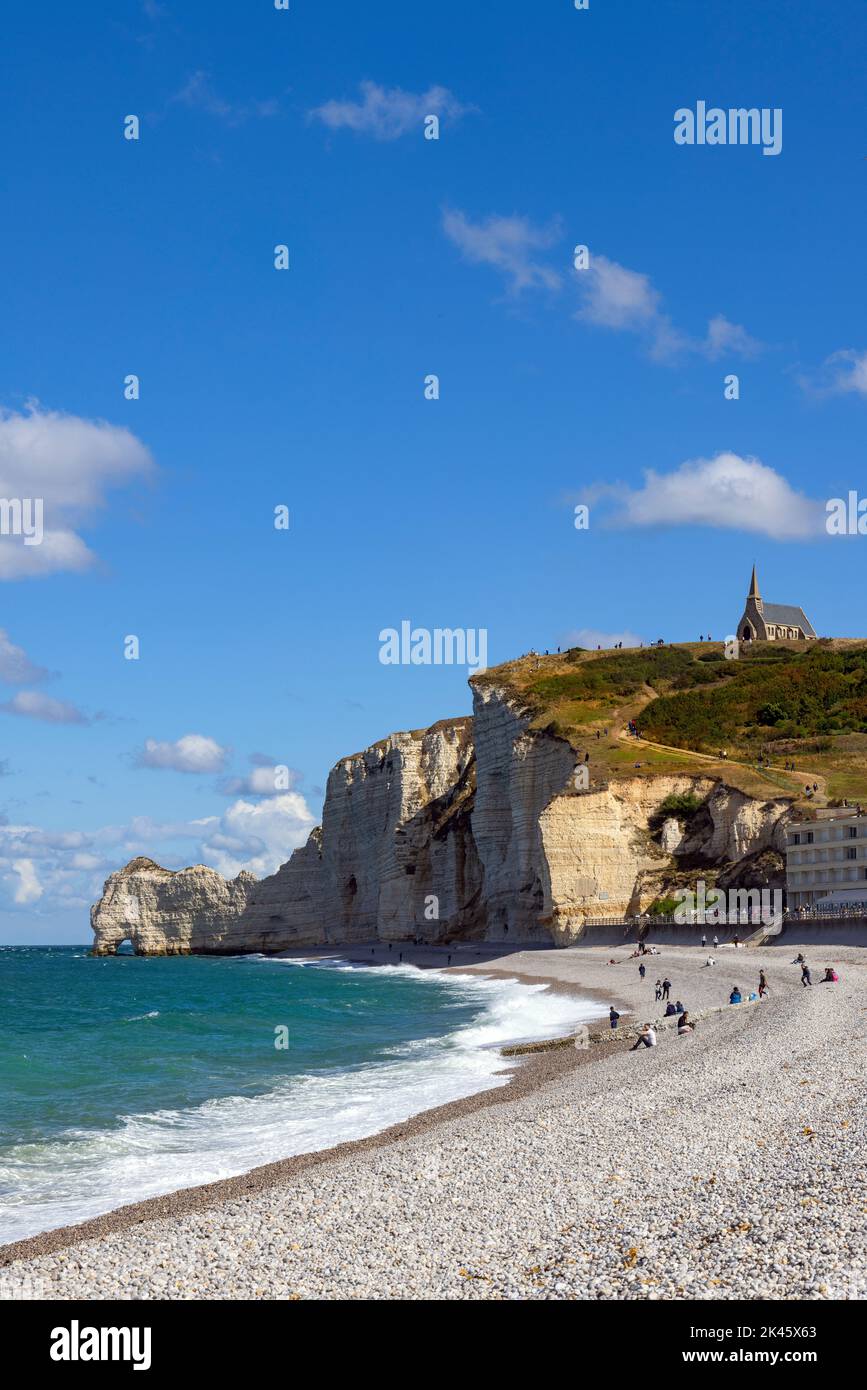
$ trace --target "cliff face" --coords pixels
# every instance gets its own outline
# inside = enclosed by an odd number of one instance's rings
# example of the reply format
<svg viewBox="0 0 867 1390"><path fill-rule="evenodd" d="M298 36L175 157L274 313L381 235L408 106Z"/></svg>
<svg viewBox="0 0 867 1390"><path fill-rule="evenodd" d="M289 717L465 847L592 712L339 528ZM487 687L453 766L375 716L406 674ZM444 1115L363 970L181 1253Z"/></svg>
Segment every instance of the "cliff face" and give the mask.
<svg viewBox="0 0 867 1390"><path fill-rule="evenodd" d="M587 917L642 911L682 860L727 870L749 856L780 847L788 803L782 800L759 802L706 777L670 776L617 781L598 791L578 792L571 785L577 755L565 740L530 729L530 716L505 690L488 683L474 689L474 718L444 721L423 732L398 733L337 764L328 779L322 824L276 873L260 881L243 872L230 882L202 865L173 873L141 858L111 876L91 914L96 954L111 954L127 938L139 954L272 951L373 939L573 940ZM654 834L651 820L666 797L686 792L705 798L701 813L688 827L671 818Z"/></svg>

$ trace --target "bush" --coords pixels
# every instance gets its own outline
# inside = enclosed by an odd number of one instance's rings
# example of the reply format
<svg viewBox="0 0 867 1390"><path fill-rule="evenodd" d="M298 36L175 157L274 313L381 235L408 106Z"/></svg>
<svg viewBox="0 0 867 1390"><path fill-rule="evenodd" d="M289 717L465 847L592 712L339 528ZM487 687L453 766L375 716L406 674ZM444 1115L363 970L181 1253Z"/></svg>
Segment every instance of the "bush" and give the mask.
<svg viewBox="0 0 867 1390"><path fill-rule="evenodd" d="M648 913L652 916L667 917L672 916L676 910L680 905L680 900L670 896L668 896L655 900L648 909Z"/></svg>

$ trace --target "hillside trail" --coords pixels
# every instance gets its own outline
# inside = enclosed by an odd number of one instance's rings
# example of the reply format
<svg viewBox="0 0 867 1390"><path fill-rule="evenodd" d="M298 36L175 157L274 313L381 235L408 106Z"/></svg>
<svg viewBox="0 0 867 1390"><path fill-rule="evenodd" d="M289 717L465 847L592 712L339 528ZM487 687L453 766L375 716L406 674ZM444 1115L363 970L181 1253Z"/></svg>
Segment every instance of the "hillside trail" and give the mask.
<svg viewBox="0 0 867 1390"><path fill-rule="evenodd" d="M628 721L637 717L658 694L650 687L645 687L639 700L612 712L611 721L616 737L637 747L645 747L716 764L725 763L743 768L760 776L774 786L785 790L775 778L768 776L767 772L777 772L788 782L792 779L788 789L797 795L802 795L804 786L818 784L818 791L811 800L814 805L827 804L827 779L825 775L796 768L788 770L775 768L765 770L754 763L733 758L720 759L718 755L702 753L695 750L668 745L630 734L628 728ZM798 786L794 779L804 779Z"/></svg>

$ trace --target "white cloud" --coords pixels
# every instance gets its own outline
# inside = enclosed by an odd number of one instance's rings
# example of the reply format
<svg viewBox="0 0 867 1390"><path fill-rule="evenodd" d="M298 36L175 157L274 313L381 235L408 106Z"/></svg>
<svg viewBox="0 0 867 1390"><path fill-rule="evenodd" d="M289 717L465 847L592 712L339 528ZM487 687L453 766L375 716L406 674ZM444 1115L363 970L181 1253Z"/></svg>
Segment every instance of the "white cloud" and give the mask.
<svg viewBox="0 0 867 1390"><path fill-rule="evenodd" d="M643 336L653 357L658 360L671 359L679 355L694 354L715 360L726 354L751 357L762 351L762 345L740 325L731 322L721 313L709 319L704 339L694 339L675 326L662 308L662 296L653 286L647 275L627 268L599 253L591 253L589 267L575 272L582 305L575 316L583 321L618 331L629 331Z"/></svg>
<svg viewBox="0 0 867 1390"><path fill-rule="evenodd" d="M604 484L588 491L590 499L611 502L615 509L610 519L616 525L634 527L703 526L762 534L780 540L804 539L824 534L825 505L794 490L786 479L758 459L723 451L711 459L688 460L667 475L646 469L643 488Z"/></svg>
<svg viewBox="0 0 867 1390"><path fill-rule="evenodd" d="M754 357L763 346L742 327L718 313L709 319L703 338L692 337L676 326L663 308L662 296L645 273L629 268L590 248L588 266L572 271L580 302L574 317L584 323L618 332L631 332L642 338L651 356L659 362L690 354L715 360L725 355ZM493 216L475 223L459 210L447 210L443 215L443 231L469 261L494 267L504 275L511 294L535 287L558 291L564 283L560 270L538 254L553 246L562 237L559 220L547 228L538 227L522 216Z"/></svg>
<svg viewBox="0 0 867 1390"><path fill-rule="evenodd" d="M561 284L560 274L534 257L533 253L551 246L561 234L557 224L546 229L535 226L527 219L519 216L492 216L481 222L472 223L462 211L445 210L442 223L446 236L457 246L467 261L493 266L507 277L511 292L517 292L537 285L556 290Z"/></svg>
<svg viewBox="0 0 867 1390"><path fill-rule="evenodd" d="M48 676L48 672L32 663L24 650L13 643L4 629L0 629L0 680L8 684L16 685L39 682Z"/></svg>
<svg viewBox="0 0 867 1390"><path fill-rule="evenodd" d="M233 877L244 867L259 877L271 873L290 857L291 850L305 843L316 822L303 797L299 793L290 792L256 803L241 799L230 806L203 841L202 850L206 862L228 877Z"/></svg>
<svg viewBox="0 0 867 1390"><path fill-rule="evenodd" d="M220 785L219 789L222 794L229 796L274 796L296 787L300 779L299 773L287 765L269 761L256 763L252 771L241 776L225 778ZM255 762L256 754L250 760Z"/></svg>
<svg viewBox="0 0 867 1390"><path fill-rule="evenodd" d="M18 881L13 890L13 901L20 905L24 905L35 902L42 897L44 891L37 874L32 859L17 859L11 863L11 870L17 877Z"/></svg>
<svg viewBox="0 0 867 1390"><path fill-rule="evenodd" d="M564 634L560 644L564 649L577 646L594 651L598 647L605 649L613 648L619 644L626 648L639 647L642 643L642 638L629 630L625 630L621 632L606 632L591 628L582 628L572 630Z"/></svg>
<svg viewBox="0 0 867 1390"><path fill-rule="evenodd" d="M709 321L706 337L702 349L709 359L714 360L729 352L749 358L758 354L762 349L762 344L755 339L741 326L730 322L724 315L718 314Z"/></svg>
<svg viewBox="0 0 867 1390"><path fill-rule="evenodd" d="M321 121L331 129L350 129L382 141L394 140L413 131L421 133L425 117L431 115L456 119L474 109L461 103L448 89L436 84L423 93L413 93L397 88L388 89L370 81L360 83L362 99L358 101L329 101L309 112L310 116Z"/></svg>
<svg viewBox="0 0 867 1390"><path fill-rule="evenodd" d="M652 286L647 276L628 269L600 254L593 254L587 269L576 272L584 297L584 304L578 316L592 323L612 328L637 330L654 323L659 314L660 295Z"/></svg>
<svg viewBox="0 0 867 1390"><path fill-rule="evenodd" d="M129 430L97 420L89 420L55 411L44 411L34 404L23 414L0 409L0 498L42 499L44 508L44 537L41 544L26 545L22 535L0 535L0 580L42 576L62 571L84 571L95 563L95 557L75 528L91 520L105 504L108 490L150 476L155 465L147 449Z"/></svg>
<svg viewBox="0 0 867 1390"><path fill-rule="evenodd" d="M844 349L834 353L826 359L820 370L811 376L801 375L800 384L806 391L819 395L855 393L867 397L867 350Z"/></svg>
<svg viewBox="0 0 867 1390"><path fill-rule="evenodd" d="M53 698L37 691L19 691L8 701L0 705L0 711L53 724L89 724L92 720L71 703Z"/></svg>
<svg viewBox="0 0 867 1390"><path fill-rule="evenodd" d="M212 773L221 771L224 767L230 751L211 738L200 734L190 733L173 742L162 742L152 739L146 740L144 748L137 756L137 764L142 767L173 770L186 773Z"/></svg>

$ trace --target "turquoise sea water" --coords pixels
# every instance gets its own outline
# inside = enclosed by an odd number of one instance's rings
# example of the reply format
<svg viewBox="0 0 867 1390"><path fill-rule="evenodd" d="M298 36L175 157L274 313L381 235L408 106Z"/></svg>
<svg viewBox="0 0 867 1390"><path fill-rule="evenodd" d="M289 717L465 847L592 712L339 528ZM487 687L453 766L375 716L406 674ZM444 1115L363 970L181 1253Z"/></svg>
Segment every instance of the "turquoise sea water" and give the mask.
<svg viewBox="0 0 867 1390"><path fill-rule="evenodd" d="M420 1111L504 1082L498 1047L507 1041L555 1035L574 1022L594 1016L599 1007L518 982L449 975L409 967L353 967L339 958L321 963L262 957L92 958L83 947L0 947L0 1243L76 1221L145 1197L245 1171L254 1165L373 1133Z"/></svg>

